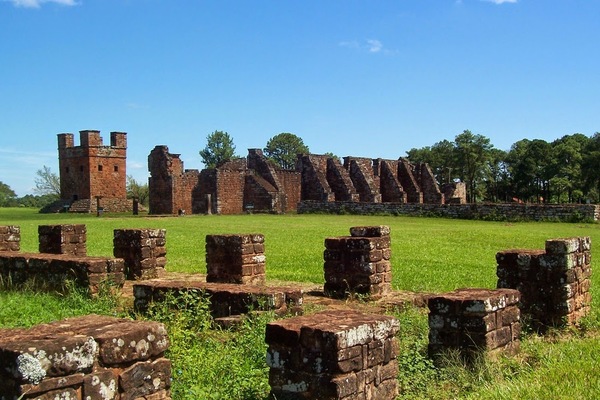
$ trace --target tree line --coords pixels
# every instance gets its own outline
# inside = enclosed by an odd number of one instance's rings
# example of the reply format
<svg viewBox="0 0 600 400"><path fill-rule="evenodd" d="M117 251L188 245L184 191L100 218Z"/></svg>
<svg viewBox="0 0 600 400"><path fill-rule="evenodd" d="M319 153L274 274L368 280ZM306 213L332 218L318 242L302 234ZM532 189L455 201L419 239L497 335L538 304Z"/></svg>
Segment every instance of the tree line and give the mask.
<svg viewBox="0 0 600 400"><path fill-rule="evenodd" d="M579 133L564 136L551 142L539 139L525 139L515 142L507 152L496 148L487 137L466 130L455 137L454 141L444 140L423 148L413 148L406 153L410 162L425 162L429 164L439 184L461 181L466 185L468 202L488 201L493 202L526 202L550 204L555 203L598 203L600 199L600 133L596 133L590 137Z"/></svg>

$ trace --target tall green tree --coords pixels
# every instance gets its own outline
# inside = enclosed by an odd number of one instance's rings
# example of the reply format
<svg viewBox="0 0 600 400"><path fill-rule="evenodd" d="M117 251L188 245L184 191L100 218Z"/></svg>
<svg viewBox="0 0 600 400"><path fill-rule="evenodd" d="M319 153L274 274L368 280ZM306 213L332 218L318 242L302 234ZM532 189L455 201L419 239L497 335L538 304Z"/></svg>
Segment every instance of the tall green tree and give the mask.
<svg viewBox="0 0 600 400"><path fill-rule="evenodd" d="M309 148L304 143L302 139L294 134L290 133L281 133L271 138L264 149L265 155L283 169L291 170L295 169L296 162L298 154L309 153Z"/></svg>
<svg viewBox="0 0 600 400"><path fill-rule="evenodd" d="M430 147L428 146L420 149L414 148L407 152L408 159L412 162L416 162L427 163L430 167L435 176L438 183L441 184L452 182L456 176L458 170L457 168L455 144L447 140L443 140Z"/></svg>
<svg viewBox="0 0 600 400"><path fill-rule="evenodd" d="M17 196L15 192L10 188L10 186L0 181L0 207L12 207L17 205Z"/></svg>
<svg viewBox="0 0 600 400"><path fill-rule="evenodd" d="M584 187L584 194L587 198L587 200L592 201L596 203L600 202L600 132L596 132L589 140L584 149L582 163L582 176Z"/></svg>
<svg viewBox="0 0 600 400"><path fill-rule="evenodd" d="M35 183L35 187L34 191L40 195L49 195L54 196L57 198L59 197L61 192L60 183L60 179L58 174L52 172L50 167L44 165L42 169L37 170L36 174Z"/></svg>
<svg viewBox="0 0 600 400"><path fill-rule="evenodd" d="M547 202L550 197L550 180L553 176L553 157L552 146L544 140L538 139L531 140L527 139L523 139L513 144L506 158L506 162L511 179L513 196L523 201L530 202Z"/></svg>
<svg viewBox="0 0 600 400"><path fill-rule="evenodd" d="M584 181L582 173L582 166L584 155L584 151L591 139L582 134L574 134L565 136L552 142L553 160L554 165L552 169L553 177L551 180L551 188L556 196L556 200L559 204L562 199L562 193L566 194L565 200L570 203L580 201L583 196L584 185Z"/></svg>
<svg viewBox="0 0 600 400"><path fill-rule="evenodd" d="M473 134L470 130L466 130L456 136L454 141L459 178L466 184L467 192L467 202L475 202L484 194L484 187L483 183L488 172L487 170L493 147L489 138L478 134Z"/></svg>
<svg viewBox="0 0 600 400"><path fill-rule="evenodd" d="M206 168L215 168L227 162L236 157L235 154L235 147L233 140L227 132L219 131L215 131L207 136L207 143L204 149L199 152L201 158Z"/></svg>
<svg viewBox="0 0 600 400"><path fill-rule="evenodd" d="M149 188L148 183L141 183L135 180L133 176L127 174L126 181L126 188L127 198L137 198L140 204L148 206L149 196Z"/></svg>

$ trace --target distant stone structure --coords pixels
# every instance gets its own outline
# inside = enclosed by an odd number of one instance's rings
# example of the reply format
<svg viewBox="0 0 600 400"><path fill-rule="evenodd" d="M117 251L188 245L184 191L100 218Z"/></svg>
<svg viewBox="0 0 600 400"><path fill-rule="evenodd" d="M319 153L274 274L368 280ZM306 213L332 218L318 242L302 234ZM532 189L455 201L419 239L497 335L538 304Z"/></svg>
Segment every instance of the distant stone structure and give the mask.
<svg viewBox="0 0 600 400"><path fill-rule="evenodd" d="M80 146L75 146L73 133L64 133L58 134L58 147L60 186L60 200L45 208L41 212L58 212L62 211L77 212L94 212L101 211L122 212L131 211L133 207L132 202L127 200L126 189L126 159L127 137L125 132L110 132L110 146L104 145L99 130L81 130L80 135Z"/></svg>
<svg viewBox="0 0 600 400"><path fill-rule="evenodd" d="M237 214L245 212L267 212L276 213L295 212L301 200L312 200L328 202L345 201L367 203L393 202L402 204L413 203L444 204L444 197L427 163L411 164L407 159L389 160L354 157L345 157L343 164L335 157L327 155L303 154L298 156L296 170L283 170L267 159L260 149L248 149L248 157L233 160L218 167L201 170L185 170L179 154L170 153L167 146L161 145L153 149L148 158L149 172L150 214L173 214L192 213ZM457 194L465 193L458 190Z"/></svg>
<svg viewBox="0 0 600 400"><path fill-rule="evenodd" d="M281 213L295 211L300 198L300 174L294 171L283 170L277 167L265 157L260 149L249 149L247 158L236 159L215 168L201 170L185 170L179 154L170 153L167 146L159 145L152 150L148 158L150 203L149 210L150 214L181 214L185 213L226 214L239 214L245 212L258 212Z"/></svg>

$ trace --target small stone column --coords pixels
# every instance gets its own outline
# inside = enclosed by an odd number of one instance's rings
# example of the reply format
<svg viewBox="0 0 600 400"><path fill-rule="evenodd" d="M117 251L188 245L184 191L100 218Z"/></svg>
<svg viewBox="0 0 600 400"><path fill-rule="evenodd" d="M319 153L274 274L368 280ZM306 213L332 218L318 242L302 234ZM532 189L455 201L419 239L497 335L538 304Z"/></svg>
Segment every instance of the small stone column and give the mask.
<svg viewBox="0 0 600 400"><path fill-rule="evenodd" d="M521 292L520 308L523 316L530 320L534 328L543 330L552 326L564 326L578 324L582 317L589 313L591 304L590 280L591 272L591 241L589 237L577 237L573 238L547 240L545 244L545 250L510 250L498 252L496 256L497 264L498 287L516 289Z"/></svg>
<svg viewBox="0 0 600 400"><path fill-rule="evenodd" d="M391 265L391 245L390 230L388 226L371 226L367 227L352 227L350 231L351 237L335 237L325 239L324 266L325 283L324 290L326 295L336 298L344 298L351 294L361 294L368 295L372 298L380 297L390 291L392 278Z"/></svg>
<svg viewBox="0 0 600 400"><path fill-rule="evenodd" d="M504 352L508 354L515 354L519 349L520 343L519 336L521 331L520 318L520 311L518 307L519 291L510 289L460 289L428 299L429 315L429 354L433 357L449 350L458 350L467 361L474 355L481 352Z"/></svg>
<svg viewBox="0 0 600 400"><path fill-rule="evenodd" d="M20 226L12 226L0 226L0 251L7 251L16 252L20 251L20 242L21 238L20 233Z"/></svg>
<svg viewBox="0 0 600 400"><path fill-rule="evenodd" d="M336 310L280 320L268 324L266 328L267 363L270 368L269 381L273 397L279 399L326 399L330 400L363 399L394 400L398 393L398 382L397 344L394 337L399 328L399 322L394 317L367 314L348 310Z"/></svg>
<svg viewBox="0 0 600 400"><path fill-rule="evenodd" d="M229 283L261 285L265 283L266 262L264 240L264 235L260 234L233 234L229 235L206 235L206 246L207 282Z"/></svg>
<svg viewBox="0 0 600 400"><path fill-rule="evenodd" d="M166 229L115 229L113 243L114 246L113 253L115 257L123 258L125 262L126 277L131 280L136 279L153 279L161 276L166 265Z"/></svg>
<svg viewBox="0 0 600 400"><path fill-rule="evenodd" d="M60 254L64 254L78 256L87 256L87 250L86 244L87 236L86 226L82 224L66 225L42 225L38 226L39 248L39 253Z"/></svg>

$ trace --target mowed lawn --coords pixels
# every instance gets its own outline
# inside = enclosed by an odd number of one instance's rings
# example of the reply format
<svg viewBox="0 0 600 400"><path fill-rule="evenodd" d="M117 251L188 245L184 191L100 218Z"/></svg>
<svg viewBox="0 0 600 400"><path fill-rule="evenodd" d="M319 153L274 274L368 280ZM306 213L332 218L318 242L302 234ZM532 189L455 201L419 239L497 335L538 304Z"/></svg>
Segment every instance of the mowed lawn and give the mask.
<svg viewBox="0 0 600 400"><path fill-rule="evenodd" d="M167 230L167 271L205 274L205 236L209 234L260 233L265 235L268 280L277 280L322 283L324 241L326 237L348 235L352 226L387 225L391 228L392 244L393 288L414 291L441 292L463 287L495 288L496 282L495 254L499 251L518 248L543 249L546 239L580 236L591 236L593 268L600 244L600 224L581 224L520 222L514 223L386 216L324 215L263 215L159 217L106 214L99 218L94 215L39 214L34 210L0 208L0 225L17 225L21 227L21 252L38 252L37 226L44 224L86 224L88 234L87 239L88 255L112 256L113 229L126 228L163 228ZM401 314L401 346L399 379L402 399L540 399L600 399L600 333L599 295L597 273L592 273L592 315L584 322L584 329L545 337L528 334L522 338L522 353L515 358L474 371L451 368L436 369L426 358L427 317L422 309ZM257 364L249 367L224 366L220 357L205 349L196 341L181 343L174 340L172 354L175 368L182 373L179 384L174 386L174 398L203 398L195 393L215 392L216 387L228 388L247 383L249 390L259 388L256 396L213 393L217 398L264 399L268 390L266 369L263 364L262 331L260 327L254 331L252 345ZM25 326L69 315L73 307L77 313L85 313L88 306L85 300L68 298L70 302L61 306L60 301L42 297L45 306L41 310L36 300L10 293L0 296L0 307L12 308L10 312L0 312L0 326ZM244 347L230 341L217 340L213 345L220 346L230 343L232 355ZM236 357L242 366L250 357L245 353ZM210 377L206 384L199 382L202 376ZM14 316L15 309L26 306L30 307L22 309ZM227 384L236 377L236 385ZM236 371L230 377L228 370Z"/></svg>

